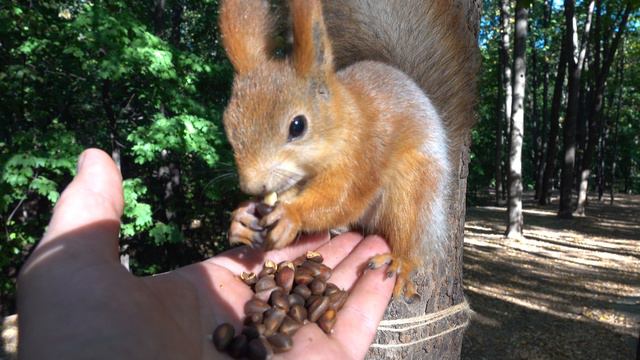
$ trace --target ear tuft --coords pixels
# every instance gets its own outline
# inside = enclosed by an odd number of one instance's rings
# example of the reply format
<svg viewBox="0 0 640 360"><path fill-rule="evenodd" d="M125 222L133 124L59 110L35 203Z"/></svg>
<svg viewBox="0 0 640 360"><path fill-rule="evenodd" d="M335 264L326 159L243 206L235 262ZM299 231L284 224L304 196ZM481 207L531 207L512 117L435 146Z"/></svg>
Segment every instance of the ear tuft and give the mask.
<svg viewBox="0 0 640 360"><path fill-rule="evenodd" d="M237 73L242 74L250 71L260 64L270 60L274 47L272 38L275 22L271 14L269 1L265 0L252 1L246 0L223 0L220 5L219 16L219 22L224 48Z"/></svg>
<svg viewBox="0 0 640 360"><path fill-rule="evenodd" d="M330 42L327 34L323 18L321 2L318 0L290 0L290 6L293 23L294 44L293 49L293 64L299 76L323 76L329 73L333 70L333 62Z"/></svg>

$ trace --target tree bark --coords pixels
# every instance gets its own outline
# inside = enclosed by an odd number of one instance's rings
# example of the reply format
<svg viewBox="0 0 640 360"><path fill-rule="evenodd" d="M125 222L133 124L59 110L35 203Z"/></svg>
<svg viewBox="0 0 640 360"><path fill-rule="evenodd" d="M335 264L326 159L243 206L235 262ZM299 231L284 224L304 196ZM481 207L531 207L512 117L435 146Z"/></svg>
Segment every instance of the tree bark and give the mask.
<svg viewBox="0 0 640 360"><path fill-rule="evenodd" d="M581 167L580 185L578 197L578 201L575 213L580 216L584 216L585 212L588 188L588 183L591 172L591 167L596 146L601 133L602 123L602 116L604 100L605 83L616 52L624 33L631 10L632 6L630 1L628 1L624 10L621 21L616 32L609 48L604 57L601 69L597 69L596 83L594 87L595 94L591 109L589 113L589 136Z"/></svg>
<svg viewBox="0 0 640 360"><path fill-rule="evenodd" d="M509 190L508 203L508 221L506 235L509 238L518 238L522 237L523 218L522 211L522 193L523 189L522 178L522 149L524 133L524 100L526 84L526 45L527 35L528 5L526 0L516 0L516 13L515 34L514 55L513 106L511 120L510 134L509 179L508 186Z"/></svg>
<svg viewBox="0 0 640 360"><path fill-rule="evenodd" d="M497 99L495 119L496 123L495 136L494 163L495 169L495 205L498 206L501 204L501 198L503 190L503 170L502 163L503 131L504 113L503 88L498 85L496 99ZM502 64L498 63L499 82L502 84L503 73Z"/></svg>
<svg viewBox="0 0 640 360"><path fill-rule="evenodd" d="M568 95L566 117L563 126L563 163L560 188L560 200L558 216L562 218L572 218L572 190L575 161L576 143L576 122L578 99L578 92L580 84L580 74L578 64L578 44L575 13L575 4L574 0L565 0L564 5L565 23L567 36L565 37L570 55L568 62L569 73L568 84Z"/></svg>
<svg viewBox="0 0 640 360"><path fill-rule="evenodd" d="M548 102L549 98L548 94L549 90L549 62L547 56L542 56L543 78L541 130L541 146L538 161L538 166L536 170L535 186L536 198L540 204L546 202L544 191L544 175L546 167L546 154L548 150L549 143L547 129L550 117L549 114ZM548 33L552 9L552 0L548 1L544 1L542 41L543 41L543 49L547 50L548 38Z"/></svg>
<svg viewBox="0 0 640 360"><path fill-rule="evenodd" d="M165 10L166 0L155 0L153 18L154 30L154 34L159 37L161 36L164 29L164 14Z"/></svg>
<svg viewBox="0 0 640 360"><path fill-rule="evenodd" d="M612 161L611 168L610 193L610 204L613 204L615 196L614 197L615 187L615 180L617 152L618 139L618 127L620 116L622 100L624 84L624 41L621 46L621 55L618 64L618 70L617 68L619 82L618 89L618 93L616 107L616 114L614 122L613 139Z"/></svg>
<svg viewBox="0 0 640 360"><path fill-rule="evenodd" d="M544 205L549 204L552 185L552 180L556 173L557 141L559 130L559 118L561 110L563 87L566 74L567 62L569 61L570 51L569 45L566 39L567 34L565 32L565 40L562 42L561 49L555 81L551 107L551 114L549 118L549 132L546 157L544 168L542 184L542 193L539 199L539 204Z"/></svg>
<svg viewBox="0 0 640 360"><path fill-rule="evenodd" d="M362 1L328 0L322 3L328 31L331 38L336 67L341 68L361 59L377 60L393 64L409 75L426 92L441 115L449 136L449 156L452 168L446 217L449 221L449 237L442 247L442 257L436 256L414 277L421 299L409 304L400 299L390 303L385 315L385 320L409 319L451 308L464 302L462 278L462 257L467 179L471 128L475 122L476 78L481 56L477 45L481 5L481 0L406 0L395 2L368 2L366 7ZM429 325L398 332L379 330L367 357L371 359L456 359L460 357L464 329L469 319L469 312L463 311ZM386 26L387 22L377 23L362 14L370 10L367 6L385 6L387 11L397 16L396 11L409 23L428 34L429 43L440 44L447 52L437 53L417 36L411 33L403 33L404 43L384 43L387 39L375 35L385 32L373 25ZM407 51L419 55L421 64L431 64L431 66L415 65L407 56ZM368 40L363 42L352 41L360 36ZM398 31L394 24L391 31Z"/></svg>
<svg viewBox="0 0 640 360"><path fill-rule="evenodd" d="M499 205L504 192L503 185L502 155L503 137L501 124L509 124L511 115L512 101L512 76L509 53L510 45L510 19L509 2L506 0L501 0L500 7L500 27L501 37L499 57L501 70L502 92L504 94L503 105L502 119L498 118L497 121L498 124L496 132L496 205Z"/></svg>

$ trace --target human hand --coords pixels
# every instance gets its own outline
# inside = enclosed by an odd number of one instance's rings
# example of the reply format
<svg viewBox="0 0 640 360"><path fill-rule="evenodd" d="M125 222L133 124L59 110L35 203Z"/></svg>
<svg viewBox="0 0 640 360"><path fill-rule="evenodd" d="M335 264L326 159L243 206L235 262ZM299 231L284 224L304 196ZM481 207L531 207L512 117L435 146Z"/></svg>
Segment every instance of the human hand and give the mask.
<svg viewBox="0 0 640 360"><path fill-rule="evenodd" d="M331 240L325 235L309 236L287 248L264 253L244 247L233 249L205 261L170 272L149 277L135 277L119 264L118 235L123 207L121 175L107 154L98 150L86 150L80 158L78 175L62 194L54 209L52 219L42 239L22 269L18 281L18 303L20 336L19 353L22 359L119 358L160 359L167 358L204 359L223 358L227 356L217 352L208 337L216 326L229 321L240 331L244 304L251 296L252 290L235 276L243 271L256 271L266 258L278 262L300 256L308 250L317 249L334 271L330 281L352 292L338 316L333 335L328 336L315 324L306 325L296 333L292 351L278 355L281 359L319 358L359 359L364 357L391 296L394 279L385 280L385 271L368 271L359 275L370 256L390 251L386 242L378 237L363 237L352 233L342 235Z"/></svg>

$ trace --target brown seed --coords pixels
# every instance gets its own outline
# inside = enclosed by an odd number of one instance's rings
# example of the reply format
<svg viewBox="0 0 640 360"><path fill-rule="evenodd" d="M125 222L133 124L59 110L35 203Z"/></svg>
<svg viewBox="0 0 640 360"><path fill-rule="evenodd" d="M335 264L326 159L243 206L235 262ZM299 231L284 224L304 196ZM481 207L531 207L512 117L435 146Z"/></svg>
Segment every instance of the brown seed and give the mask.
<svg viewBox="0 0 640 360"><path fill-rule="evenodd" d="M290 269L295 271L295 267L292 261L285 260L278 264L278 271L282 270L284 268L290 268Z"/></svg>
<svg viewBox="0 0 640 360"><path fill-rule="evenodd" d="M266 311L270 308L269 304L268 304L264 301L259 300L254 298L246 303L244 308L247 315L256 314L261 314Z"/></svg>
<svg viewBox="0 0 640 360"><path fill-rule="evenodd" d="M334 309L335 311L339 311L343 306L348 298L348 293L345 291L339 291L329 295L330 308Z"/></svg>
<svg viewBox="0 0 640 360"><path fill-rule="evenodd" d="M308 298L307 298L305 302L305 306L308 307L317 299L322 297L322 295L314 295L316 294L312 295Z"/></svg>
<svg viewBox="0 0 640 360"><path fill-rule="evenodd" d="M327 334L331 334L336 321L336 311L332 309L328 309L319 319L317 323L320 328Z"/></svg>
<svg viewBox="0 0 640 360"><path fill-rule="evenodd" d="M223 323L216 328L213 333L212 338L214 344L217 350L224 351L230 344L234 337L235 333L235 329L231 324L227 323Z"/></svg>
<svg viewBox="0 0 640 360"><path fill-rule="evenodd" d="M293 293L296 294L300 295L303 299L306 299L312 294L310 289L305 285L304 285L300 284L302 285L298 285L293 289Z"/></svg>
<svg viewBox="0 0 640 360"><path fill-rule="evenodd" d="M329 307L329 297L320 297L310 304L308 308L308 319L312 322L316 322L324 312L326 312Z"/></svg>
<svg viewBox="0 0 640 360"><path fill-rule="evenodd" d="M293 347L293 341L291 337L282 333L278 333L271 336L267 337L267 339L272 346L275 353L280 353L288 351Z"/></svg>
<svg viewBox="0 0 640 360"><path fill-rule="evenodd" d="M294 320L300 323L303 323L307 318L307 314L308 314L307 310L304 306L296 304L291 307L288 314Z"/></svg>
<svg viewBox="0 0 640 360"><path fill-rule="evenodd" d="M302 265L306 259L306 257L304 256L300 256L292 261L293 264L296 268Z"/></svg>
<svg viewBox="0 0 640 360"><path fill-rule="evenodd" d="M303 306L305 305L305 299L301 296L298 294L294 293L288 295L288 299L290 307L297 304Z"/></svg>
<svg viewBox="0 0 640 360"><path fill-rule="evenodd" d="M250 286L254 285L257 281L258 280L256 274L252 272L244 272L240 275L241 281L242 279L245 283L246 284Z"/></svg>
<svg viewBox="0 0 640 360"><path fill-rule="evenodd" d="M269 268L265 267L259 272L258 277L258 278L262 279L264 277L270 275L272 275L277 271L273 268Z"/></svg>
<svg viewBox="0 0 640 360"><path fill-rule="evenodd" d="M250 341L248 344L247 354L249 359L254 360L260 360L271 359L274 353L272 347L266 339L262 337L260 337Z"/></svg>
<svg viewBox="0 0 640 360"><path fill-rule="evenodd" d="M272 293L275 291L280 291L284 290L280 287L277 286L272 288L258 292L254 293L254 298L258 299L265 302L268 302L270 298Z"/></svg>
<svg viewBox="0 0 640 360"><path fill-rule="evenodd" d="M327 281L330 277L332 272L330 268L323 264L308 260L302 263L301 269L307 269L311 272L312 276L322 279L323 281Z"/></svg>
<svg viewBox="0 0 640 360"><path fill-rule="evenodd" d="M302 325L302 323L296 320L289 316L286 316L283 321L278 331L284 334L292 336Z"/></svg>
<svg viewBox="0 0 640 360"><path fill-rule="evenodd" d="M248 340L251 340L260 336L260 331L257 324L253 324L252 325L248 325L243 327L242 333L246 336ZM264 327L264 325L260 324L258 325L260 325Z"/></svg>
<svg viewBox="0 0 640 360"><path fill-rule="evenodd" d="M326 288L326 283L320 279L318 278L317 278L313 280L309 286L309 287L312 292L312 294L318 295L322 295L324 292Z"/></svg>
<svg viewBox="0 0 640 360"><path fill-rule="evenodd" d="M276 285L273 275L267 275L265 276L260 278L255 285L254 289L256 293L262 291L274 288Z"/></svg>
<svg viewBox="0 0 640 360"><path fill-rule="evenodd" d="M234 358L240 358L245 356L247 351L247 346L248 342L246 336L242 334L235 336L234 338L229 346L228 345L227 352Z"/></svg>
<svg viewBox="0 0 640 360"><path fill-rule="evenodd" d="M264 268L270 268L274 270L274 272L277 268L277 264L273 261L269 259L267 259L264 264Z"/></svg>
<svg viewBox="0 0 640 360"><path fill-rule="evenodd" d="M263 314L261 313L254 313L252 314L248 314L246 318L245 319L245 323L246 325L257 324L261 324L263 320Z"/></svg>
<svg viewBox="0 0 640 360"><path fill-rule="evenodd" d="M315 276L311 270L305 267L299 267L296 271L294 277L295 283L299 285L306 285L312 282Z"/></svg>
<svg viewBox="0 0 640 360"><path fill-rule="evenodd" d="M289 303L288 296L284 294L282 290L276 290L271 293L270 302L271 305L282 309L286 311L288 311L290 305Z"/></svg>
<svg viewBox="0 0 640 360"><path fill-rule="evenodd" d="M313 251L309 250L311 251L307 251L305 258L307 259L318 263L322 263L324 259L323 258L321 254L319 252Z"/></svg>
<svg viewBox="0 0 640 360"><path fill-rule="evenodd" d="M336 285L332 283L326 283L326 288L324 294L325 296L329 296L334 293L340 290L337 285Z"/></svg>
<svg viewBox="0 0 640 360"><path fill-rule="evenodd" d="M272 308L265 313L264 319L263 323L265 327L264 336L269 336L274 334L278 329L282 323L287 313L283 309L277 308Z"/></svg>
<svg viewBox="0 0 640 360"><path fill-rule="evenodd" d="M288 294L291 290L293 286L295 275L294 270L288 267L283 267L278 270L275 276L275 280L277 285L283 288L285 293Z"/></svg>

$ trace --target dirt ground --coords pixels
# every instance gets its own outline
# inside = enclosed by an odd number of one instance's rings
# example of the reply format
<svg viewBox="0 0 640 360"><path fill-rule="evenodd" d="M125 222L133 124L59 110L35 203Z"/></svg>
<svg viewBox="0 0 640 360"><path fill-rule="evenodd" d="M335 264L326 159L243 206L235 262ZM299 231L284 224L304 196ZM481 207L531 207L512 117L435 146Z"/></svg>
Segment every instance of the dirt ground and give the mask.
<svg viewBox="0 0 640 360"><path fill-rule="evenodd" d="M478 206L468 208L465 230L464 265L464 280L466 295L475 313L463 343L463 359L636 359L640 321L640 196L617 195L613 205L591 198L586 217L563 220L556 218L557 199L549 206L542 207L535 205L530 197L524 204L524 239L507 241L502 236L505 230L506 207Z"/></svg>

